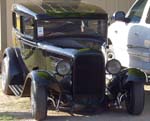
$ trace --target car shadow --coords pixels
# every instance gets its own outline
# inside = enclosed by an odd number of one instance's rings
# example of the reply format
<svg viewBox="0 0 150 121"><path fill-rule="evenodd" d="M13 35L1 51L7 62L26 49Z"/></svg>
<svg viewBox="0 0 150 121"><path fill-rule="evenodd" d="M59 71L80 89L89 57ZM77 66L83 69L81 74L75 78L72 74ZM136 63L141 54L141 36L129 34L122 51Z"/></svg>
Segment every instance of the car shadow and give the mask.
<svg viewBox="0 0 150 121"><path fill-rule="evenodd" d="M101 116L103 120L105 117L111 117L109 116L118 117L119 114L119 117L126 116L128 115L125 111L124 109L108 109L110 110L106 110L102 112L91 113L93 112L89 113L84 114L86 113L76 113L72 114L68 113L68 116L61 116L61 115L59 116L55 114L55 116L52 115L54 114L49 114L46 120L44 121L92 121L90 120L97 121L100 115L100 118Z"/></svg>
<svg viewBox="0 0 150 121"><path fill-rule="evenodd" d="M111 116L112 120L113 121L119 119L125 118L128 117L130 119L134 118L128 114L125 110L126 109L115 109L111 108L113 109L106 110L102 112L91 113L83 114L78 113L72 114L67 112L63 113L65 112L57 112L55 111L51 113L52 112L48 111L48 115L45 121L92 121L90 120L94 121L100 120L98 121L100 121L109 120ZM18 120L31 121L35 121L32 117L31 112L0 112L0 115L8 116L12 116L14 119ZM99 120L99 118L100 118L102 119Z"/></svg>

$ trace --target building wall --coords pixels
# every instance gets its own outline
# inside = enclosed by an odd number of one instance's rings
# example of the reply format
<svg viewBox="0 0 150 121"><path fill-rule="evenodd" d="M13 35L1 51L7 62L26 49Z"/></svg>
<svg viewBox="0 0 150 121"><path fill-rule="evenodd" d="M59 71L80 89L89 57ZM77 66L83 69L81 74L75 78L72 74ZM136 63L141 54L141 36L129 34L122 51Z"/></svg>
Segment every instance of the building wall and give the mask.
<svg viewBox="0 0 150 121"><path fill-rule="evenodd" d="M82 0L88 3L95 4L93 5L98 5L104 8L109 14L110 15L112 15L115 11L122 10L126 12L128 11L128 10L135 0Z"/></svg>
<svg viewBox="0 0 150 121"><path fill-rule="evenodd" d="M42 1L43 0L15 0L12 2L17 3L31 2L32 1L32 2L41 3Z"/></svg>
<svg viewBox="0 0 150 121"><path fill-rule="evenodd" d="M3 50L7 45L7 37L6 39L7 35L7 31L6 33L7 29L6 14L7 10L6 9L6 1L2 0L0 0L0 50Z"/></svg>
<svg viewBox="0 0 150 121"><path fill-rule="evenodd" d="M12 35L11 37L12 29L12 24L11 9L11 5L14 3L30 2L32 1L38 3L42 2L42 0L0 0L0 50L3 51L7 46L11 46L12 44ZM121 10L125 11L126 13L127 11L131 5L135 0L82 0L88 3L95 4L93 5L98 5L102 7L107 11L110 16L112 15L114 11ZM65 0L63 1L67 1L69 0Z"/></svg>

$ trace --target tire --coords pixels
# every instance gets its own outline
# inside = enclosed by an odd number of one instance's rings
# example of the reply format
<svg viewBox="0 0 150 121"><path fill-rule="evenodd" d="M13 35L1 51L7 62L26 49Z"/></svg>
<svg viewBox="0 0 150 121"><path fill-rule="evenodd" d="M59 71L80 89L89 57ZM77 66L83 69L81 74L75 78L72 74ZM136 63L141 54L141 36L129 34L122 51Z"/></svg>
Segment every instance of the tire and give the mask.
<svg viewBox="0 0 150 121"><path fill-rule="evenodd" d="M46 119L47 115L47 94L46 90L44 86L40 86L36 84L38 83L32 81L31 84L31 106L32 114L33 118L34 118L39 121Z"/></svg>
<svg viewBox="0 0 150 121"><path fill-rule="evenodd" d="M137 82L133 82L128 85L127 94L126 105L127 111L129 114L136 115L140 115L142 112L144 108L145 97L144 88L144 83Z"/></svg>
<svg viewBox="0 0 150 121"><path fill-rule="evenodd" d="M9 87L9 82L10 84L9 79L9 71L10 73L9 68L9 62L7 61L9 61L7 56L5 56L2 61L1 69L2 77L2 81L1 79L2 85L2 90L4 94L8 95L12 95L13 94Z"/></svg>

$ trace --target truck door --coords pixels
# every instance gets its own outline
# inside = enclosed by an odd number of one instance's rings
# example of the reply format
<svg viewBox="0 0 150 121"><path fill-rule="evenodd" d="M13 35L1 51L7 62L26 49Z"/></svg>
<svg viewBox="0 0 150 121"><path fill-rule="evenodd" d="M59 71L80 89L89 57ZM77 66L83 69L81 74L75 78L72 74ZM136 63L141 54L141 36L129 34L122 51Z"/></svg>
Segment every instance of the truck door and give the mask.
<svg viewBox="0 0 150 121"><path fill-rule="evenodd" d="M128 21L117 21L113 24L111 26L109 31L111 31L112 35L110 35L110 38L112 42L115 54L115 58L119 60L120 60L121 64L126 67L132 67L134 66L131 58L129 52L132 47L133 50L133 48L141 46L141 45L143 42L141 32L142 31L141 27L143 27L143 21L142 23L143 15L147 1L148 0L139 0L135 2L129 11L126 16L127 20Z"/></svg>

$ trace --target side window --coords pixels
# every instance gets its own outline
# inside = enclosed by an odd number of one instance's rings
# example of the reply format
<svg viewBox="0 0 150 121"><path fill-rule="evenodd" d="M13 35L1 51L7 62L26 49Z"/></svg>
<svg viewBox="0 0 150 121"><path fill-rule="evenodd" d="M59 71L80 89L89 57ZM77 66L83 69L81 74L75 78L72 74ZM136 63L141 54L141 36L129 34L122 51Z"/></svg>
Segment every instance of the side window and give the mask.
<svg viewBox="0 0 150 121"><path fill-rule="evenodd" d="M150 24L150 7L147 15L146 22L146 23Z"/></svg>
<svg viewBox="0 0 150 121"><path fill-rule="evenodd" d="M23 16L22 18L23 26L23 30L22 31L24 35L32 39L34 36L34 21L33 17L29 16Z"/></svg>
<svg viewBox="0 0 150 121"><path fill-rule="evenodd" d="M18 14L14 12L13 13L13 26L17 31L21 31L21 16Z"/></svg>

